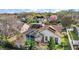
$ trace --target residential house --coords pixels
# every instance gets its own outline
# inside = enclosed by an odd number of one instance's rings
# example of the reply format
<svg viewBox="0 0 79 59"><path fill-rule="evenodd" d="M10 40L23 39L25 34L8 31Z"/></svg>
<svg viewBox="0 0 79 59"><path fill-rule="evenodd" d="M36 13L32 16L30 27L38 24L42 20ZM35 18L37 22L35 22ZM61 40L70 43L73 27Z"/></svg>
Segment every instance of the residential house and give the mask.
<svg viewBox="0 0 79 59"><path fill-rule="evenodd" d="M33 24L29 27L33 28L38 29L45 26L44 24L36 23Z"/></svg>
<svg viewBox="0 0 79 59"><path fill-rule="evenodd" d="M30 32L26 34L26 37L34 40L38 42L47 43L50 39L50 37L53 37L54 38L56 43L59 44L61 43L61 35L60 37L59 33L55 32L57 31L52 28L48 26L45 26L39 29L33 29L28 31Z"/></svg>
<svg viewBox="0 0 79 59"><path fill-rule="evenodd" d="M79 46L79 40L73 40L73 45L78 46Z"/></svg>
<svg viewBox="0 0 79 59"><path fill-rule="evenodd" d="M50 41L50 37L53 37L51 38L55 39L55 43L60 44L61 42L61 36L56 32L57 31L52 28L48 27L49 28L46 28L43 30L39 32L44 36L43 38L44 42L46 42Z"/></svg>
<svg viewBox="0 0 79 59"><path fill-rule="evenodd" d="M41 42L42 40L42 35L37 31L39 30L34 29L30 30L29 30L27 34L26 32L26 39L32 40L30 39L37 41L37 42Z"/></svg>
<svg viewBox="0 0 79 59"><path fill-rule="evenodd" d="M79 38L79 27L74 27L77 29L75 29L77 33L77 34Z"/></svg>
<svg viewBox="0 0 79 59"><path fill-rule="evenodd" d="M79 50L79 40L73 40L72 42L75 50Z"/></svg>

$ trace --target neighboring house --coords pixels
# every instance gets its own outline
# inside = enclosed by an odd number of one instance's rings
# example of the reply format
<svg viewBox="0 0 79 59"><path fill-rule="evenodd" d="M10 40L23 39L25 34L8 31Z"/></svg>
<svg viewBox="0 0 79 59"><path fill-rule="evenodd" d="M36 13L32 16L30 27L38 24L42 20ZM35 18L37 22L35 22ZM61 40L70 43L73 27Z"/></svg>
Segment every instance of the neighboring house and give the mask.
<svg viewBox="0 0 79 59"><path fill-rule="evenodd" d="M44 24L36 23L33 24L29 27L38 29L45 26Z"/></svg>
<svg viewBox="0 0 79 59"><path fill-rule="evenodd" d="M77 28L75 29L77 32L78 38L79 36L79 27L75 27Z"/></svg>
<svg viewBox="0 0 79 59"><path fill-rule="evenodd" d="M37 31L39 30L33 29L31 30L29 30L27 34L26 32L26 39L30 39L29 40L31 39L34 40L38 42L41 42L42 40L42 35Z"/></svg>
<svg viewBox="0 0 79 59"><path fill-rule="evenodd" d="M42 23L48 20L42 16L35 16L34 19L35 20L39 23Z"/></svg>
<svg viewBox="0 0 79 59"><path fill-rule="evenodd" d="M73 40L73 45L78 46L79 46L79 40Z"/></svg>
<svg viewBox="0 0 79 59"><path fill-rule="evenodd" d="M75 50L79 50L79 40L73 40L72 42Z"/></svg>
<svg viewBox="0 0 79 59"><path fill-rule="evenodd" d="M75 29L73 28L67 28L68 31L73 31Z"/></svg>

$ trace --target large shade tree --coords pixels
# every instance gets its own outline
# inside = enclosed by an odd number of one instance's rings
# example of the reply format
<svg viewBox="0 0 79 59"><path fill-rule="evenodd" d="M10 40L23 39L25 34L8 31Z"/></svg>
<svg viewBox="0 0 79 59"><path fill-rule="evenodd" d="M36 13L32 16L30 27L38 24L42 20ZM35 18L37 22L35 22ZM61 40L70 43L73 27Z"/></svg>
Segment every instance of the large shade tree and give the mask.
<svg viewBox="0 0 79 59"><path fill-rule="evenodd" d="M73 24L75 24L75 20L72 19L72 17L64 17L61 21L62 25L65 27L69 27Z"/></svg>

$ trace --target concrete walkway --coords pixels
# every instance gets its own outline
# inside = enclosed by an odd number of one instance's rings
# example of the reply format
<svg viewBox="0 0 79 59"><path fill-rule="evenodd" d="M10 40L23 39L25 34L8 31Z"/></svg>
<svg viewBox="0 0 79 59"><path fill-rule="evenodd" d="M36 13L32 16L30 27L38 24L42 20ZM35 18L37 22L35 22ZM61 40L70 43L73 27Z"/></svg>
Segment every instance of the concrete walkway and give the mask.
<svg viewBox="0 0 79 59"><path fill-rule="evenodd" d="M70 45L72 50L74 50L73 43L72 45L72 40L69 34L69 31L71 30L67 29L67 33Z"/></svg>

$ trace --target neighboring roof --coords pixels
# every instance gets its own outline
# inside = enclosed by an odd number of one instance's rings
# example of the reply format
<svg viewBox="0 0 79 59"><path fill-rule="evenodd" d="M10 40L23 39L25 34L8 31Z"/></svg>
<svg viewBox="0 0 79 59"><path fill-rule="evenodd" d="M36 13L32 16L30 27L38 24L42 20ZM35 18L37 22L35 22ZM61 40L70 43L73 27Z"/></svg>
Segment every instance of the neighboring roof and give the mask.
<svg viewBox="0 0 79 59"><path fill-rule="evenodd" d="M55 30L58 32L62 32L62 25L58 24L56 25L52 25L52 26L54 29Z"/></svg>
<svg viewBox="0 0 79 59"><path fill-rule="evenodd" d="M79 34L79 27L76 27L76 28Z"/></svg>
<svg viewBox="0 0 79 59"><path fill-rule="evenodd" d="M31 25L31 28L36 28L37 29L42 27L46 25L38 23L36 23L35 25L35 23Z"/></svg>
<svg viewBox="0 0 79 59"><path fill-rule="evenodd" d="M45 18L42 16L36 16L33 18Z"/></svg>
<svg viewBox="0 0 79 59"><path fill-rule="evenodd" d="M21 29L20 32L22 33L28 30L30 26L26 24L24 24Z"/></svg>
<svg viewBox="0 0 79 59"><path fill-rule="evenodd" d="M30 31L29 29L27 34L26 32L26 36L31 36L36 37L38 32L39 31L35 29L31 29Z"/></svg>

